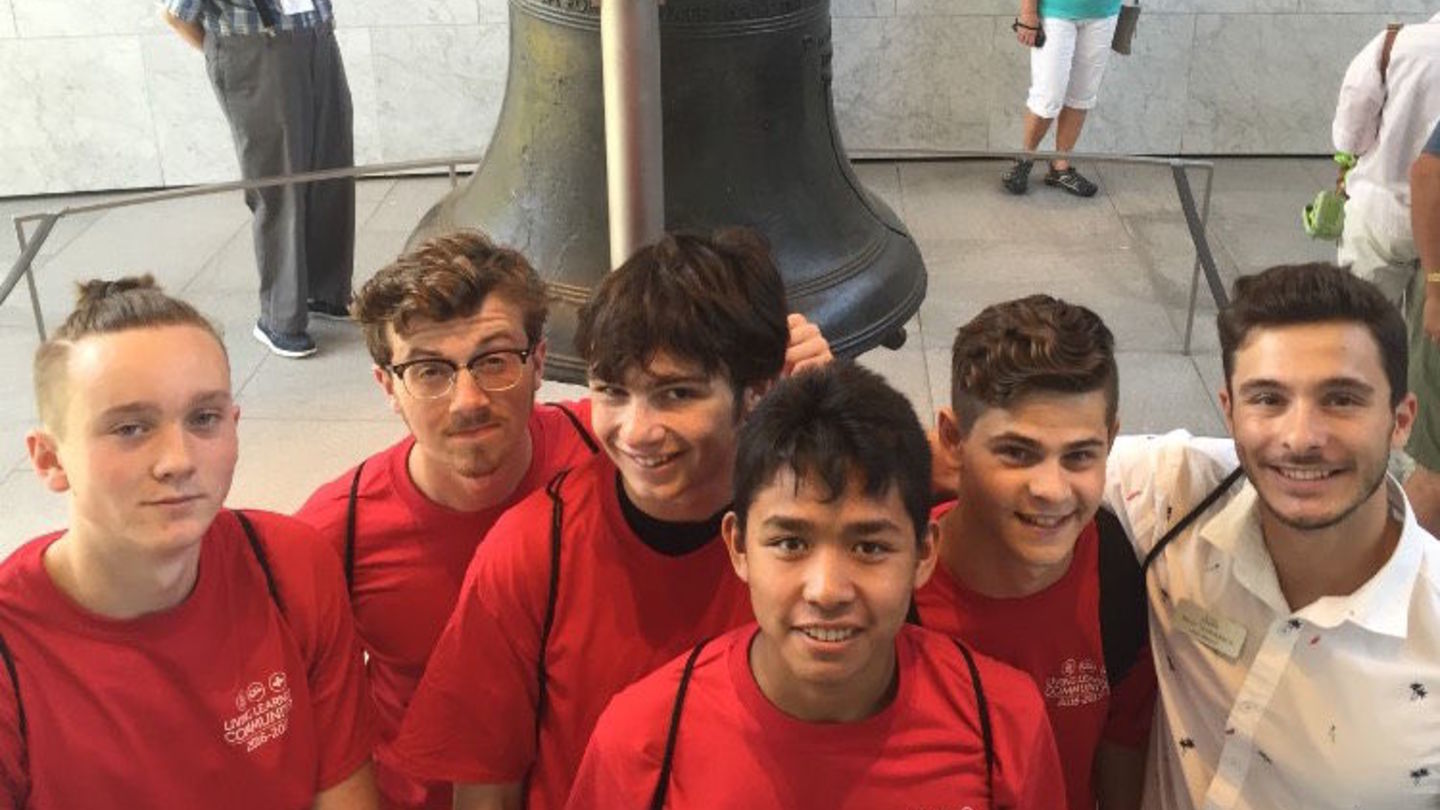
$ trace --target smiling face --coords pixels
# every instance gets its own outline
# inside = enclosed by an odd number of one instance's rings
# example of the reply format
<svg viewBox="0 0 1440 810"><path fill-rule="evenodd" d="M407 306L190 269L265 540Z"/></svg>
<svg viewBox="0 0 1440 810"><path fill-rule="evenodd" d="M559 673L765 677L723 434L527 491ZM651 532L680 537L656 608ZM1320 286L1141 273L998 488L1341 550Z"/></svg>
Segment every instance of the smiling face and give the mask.
<svg viewBox="0 0 1440 810"><path fill-rule="evenodd" d="M1004 565L1040 574L1042 579L1056 578L1068 568L1079 533L1093 519L1103 496L1106 457L1114 428L1107 421L1107 396L1099 390L1081 394L1039 392L1025 397L1009 407L989 406L976 418L968 434L962 436L952 410L945 408L940 417L941 448L959 470L957 516L961 532L995 552Z"/></svg>
<svg viewBox="0 0 1440 810"><path fill-rule="evenodd" d="M726 516L722 529L736 573L748 584L760 631L751 649L751 666L762 692L781 709L802 719L844 721L866 717L881 707L893 679L895 662L894 639L905 619L913 591L929 577L935 562L933 535L927 526L919 538L896 486L889 486L881 497L867 495L854 475L839 498L783 466L768 485L758 489L750 504L743 533L734 512Z"/></svg>
<svg viewBox="0 0 1440 810"><path fill-rule="evenodd" d="M506 391L484 392L473 376L462 369L477 354L500 349L524 349L527 345L522 309L500 296L490 295L471 316L443 321L415 319L403 337L387 326L393 365L426 358L445 358L462 368L450 392L434 400L413 396L388 369L375 368L376 379L384 389L394 410L401 414L417 441L410 460L412 476L425 494L445 504L451 491L465 489L468 484L493 478L513 478L518 483L529 463L528 421L543 367L544 344L538 345L522 370L520 381ZM457 508L468 508L470 504L446 503Z"/></svg>
<svg viewBox="0 0 1440 810"><path fill-rule="evenodd" d="M231 397L228 361L218 341L208 332L192 325L133 329L81 338L70 347L65 372L64 430L59 434L41 428L26 438L34 467L52 491L71 493L70 534L105 544L162 555L195 549L222 505L230 487L238 452L237 433L238 410Z"/></svg>
<svg viewBox="0 0 1440 810"><path fill-rule="evenodd" d="M759 397L754 388L743 395L746 401L737 406L734 392L725 374L706 374L698 363L680 360L663 351L656 354L644 369L631 366L620 380L591 379L593 426L607 453L621 473L626 494L646 514L659 520L698 521L709 518L730 502L739 421Z"/></svg>
<svg viewBox="0 0 1440 810"><path fill-rule="evenodd" d="M1254 329L1234 355L1232 373L1220 398L1240 460L1257 491L1265 513L1289 528L1304 530L1326 529L1342 522L1363 505L1386 496L1381 490L1390 449L1404 446L1414 419L1415 401L1411 394L1393 409L1378 346L1370 331L1359 323L1327 322L1312 324Z"/></svg>

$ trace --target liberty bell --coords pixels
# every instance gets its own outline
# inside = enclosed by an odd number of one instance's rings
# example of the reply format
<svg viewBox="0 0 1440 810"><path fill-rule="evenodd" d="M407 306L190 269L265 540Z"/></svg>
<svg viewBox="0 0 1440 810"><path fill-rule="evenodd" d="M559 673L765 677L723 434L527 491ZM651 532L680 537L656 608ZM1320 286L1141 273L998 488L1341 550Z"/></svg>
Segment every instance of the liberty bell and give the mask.
<svg viewBox="0 0 1440 810"><path fill-rule="evenodd" d="M924 265L916 245L897 216L855 178L841 143L831 98L832 52L829 0L666 0L659 10L665 228L703 230L735 225L754 227L768 239L785 282L790 307L818 324L838 356L854 356L881 344L897 349L904 339L903 324L917 311L927 289ZM583 383L586 369L572 348L577 311L611 265L607 213L605 124L599 11L586 0L510 0L510 65L505 99L488 151L473 176L430 209L410 237L410 246L435 233L471 227L525 254L552 289L547 377Z"/></svg>

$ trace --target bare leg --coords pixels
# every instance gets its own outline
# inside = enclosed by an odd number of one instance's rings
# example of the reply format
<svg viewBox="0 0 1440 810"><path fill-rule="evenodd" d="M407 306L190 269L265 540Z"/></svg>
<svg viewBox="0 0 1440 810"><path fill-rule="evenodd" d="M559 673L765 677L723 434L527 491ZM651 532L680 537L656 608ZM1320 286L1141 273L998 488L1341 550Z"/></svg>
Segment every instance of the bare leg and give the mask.
<svg viewBox="0 0 1440 810"><path fill-rule="evenodd" d="M1040 143L1048 132L1053 119L1041 117L1028 110L1025 113L1023 138L1025 151L1034 151L1038 149Z"/></svg>
<svg viewBox="0 0 1440 810"><path fill-rule="evenodd" d="M1419 523L1433 534L1440 526L1440 474L1417 464L1413 473L1406 482L1404 488Z"/></svg>
<svg viewBox="0 0 1440 810"><path fill-rule="evenodd" d="M1082 131L1087 114L1087 110L1074 108L1066 106L1062 108L1057 120L1056 133L1056 152L1072 152ZM1061 159L1051 162L1052 168L1062 171L1069 167L1069 161Z"/></svg>

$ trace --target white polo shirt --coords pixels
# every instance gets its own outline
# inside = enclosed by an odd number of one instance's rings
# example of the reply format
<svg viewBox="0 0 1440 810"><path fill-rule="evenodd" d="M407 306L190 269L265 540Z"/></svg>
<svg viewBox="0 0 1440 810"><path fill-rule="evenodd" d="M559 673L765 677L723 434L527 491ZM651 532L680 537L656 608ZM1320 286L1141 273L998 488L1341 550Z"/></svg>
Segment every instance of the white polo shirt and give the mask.
<svg viewBox="0 0 1440 810"><path fill-rule="evenodd" d="M1256 490L1242 481L1166 547L1147 574L1150 627L1161 699L1150 750L1145 808L1226 810L1440 808L1440 543L1418 525L1398 485L1388 481L1392 507L1405 518L1401 538L1390 560L1361 588L1347 597L1325 597L1299 611L1289 610L1261 535ZM1106 502L1120 516L1142 560L1158 540L1237 465L1232 440L1197 438L1181 430L1162 436L1118 438L1109 459Z"/></svg>

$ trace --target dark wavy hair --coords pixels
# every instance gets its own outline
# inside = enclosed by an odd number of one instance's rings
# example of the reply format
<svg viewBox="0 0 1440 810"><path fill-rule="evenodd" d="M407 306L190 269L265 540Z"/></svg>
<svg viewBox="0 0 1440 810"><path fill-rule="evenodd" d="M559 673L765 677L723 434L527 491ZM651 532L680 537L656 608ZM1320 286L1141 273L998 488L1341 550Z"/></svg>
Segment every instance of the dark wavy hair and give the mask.
<svg viewBox="0 0 1440 810"><path fill-rule="evenodd" d="M580 313L574 344L593 378L618 382L631 368L645 368L659 351L699 365L707 374L726 374L737 395L747 387L774 379L782 369L788 340L787 309L784 287L767 245L753 230L725 229L711 236L683 233L669 234L641 250L604 278Z"/></svg>
<svg viewBox="0 0 1440 810"><path fill-rule="evenodd" d="M988 407L1008 407L1036 393L1081 394L1099 390L1105 394L1107 424L1114 424L1118 408L1118 373L1114 353L1114 337L1101 318L1090 309L1040 294L991 305L958 330L952 349L951 400L961 431L967 433Z"/></svg>
<svg viewBox="0 0 1440 810"><path fill-rule="evenodd" d="M1216 316L1227 390L1233 374L1235 354L1254 329L1331 322L1350 322L1365 326L1376 342L1390 389L1390 407L1397 407L1408 392L1408 348L1406 327L1401 312L1371 283L1360 279L1343 269L1326 263L1275 266L1255 275L1239 277L1234 283L1231 303Z"/></svg>

